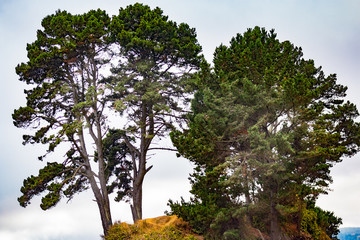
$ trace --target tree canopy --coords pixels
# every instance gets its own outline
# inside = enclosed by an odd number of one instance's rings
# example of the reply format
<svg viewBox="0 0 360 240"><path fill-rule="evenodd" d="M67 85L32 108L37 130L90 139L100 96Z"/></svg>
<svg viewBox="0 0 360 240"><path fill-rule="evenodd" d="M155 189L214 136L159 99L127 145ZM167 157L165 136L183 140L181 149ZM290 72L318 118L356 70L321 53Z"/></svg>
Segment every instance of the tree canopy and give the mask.
<svg viewBox="0 0 360 240"><path fill-rule="evenodd" d="M48 192L42 199L41 207L45 210L56 205L62 197L72 198L75 193L85 190L90 185L98 205L105 234L112 223L106 183L102 138L106 130L104 110L107 104L104 95L106 90L104 86L100 84L101 70L108 62L109 45L107 41L109 34L110 17L103 10L92 10L85 14L75 15L59 10L55 14L45 17L42 22L43 30L38 30L36 42L27 45L27 49L29 61L18 65L16 71L22 81L34 88L25 91L27 101L26 106L15 110L13 116L15 126L25 128L32 128L36 130L33 135L24 135L24 144L42 143L48 145L47 154L39 157L40 161L49 153L54 151L61 144L68 148L65 157L62 161L54 160L41 169L38 176L32 176L24 180L24 185L21 189L22 195L19 199L20 204L24 207L29 204L32 197L43 192ZM98 153L97 162L98 174L94 173L94 155L88 149L93 145ZM90 146L87 139L90 135Z"/></svg>
<svg viewBox="0 0 360 240"><path fill-rule="evenodd" d="M117 141L124 142L128 148L132 163L132 170L127 172L133 184L130 193L132 201L131 208L134 221L142 218L142 186L145 175L153 166L147 166L148 151L166 148L152 147L152 139L162 137L177 122L183 113L184 104L188 97L189 88L187 82L192 73L197 69L202 58L200 54L201 48L197 41L195 29L190 28L187 24L183 23L178 25L163 14L162 10L158 8L153 9L138 3L119 10L119 14L113 18L111 26L112 41L117 44L120 62L111 69L113 74L107 81L112 87L112 94L109 98L113 103L115 109L127 119L127 123L122 129ZM121 201L121 195L116 199ZM124 196L122 191L118 192Z"/></svg>
<svg viewBox="0 0 360 240"><path fill-rule="evenodd" d="M196 39L196 31L184 23L178 25L163 14L161 9L139 4L135 4L119 10L119 15L111 18L103 10L92 10L87 13L75 15L59 10L43 19L42 24L43 30L38 30L36 41L27 46L28 62L19 64L16 68L19 79L30 86L25 92L27 101L25 106L15 110L12 116L16 127L33 129L33 134L24 134L24 144L48 144L47 153L38 159L42 160L61 146L67 148L64 159L55 159L40 170L38 175L25 179L19 200L21 206L26 207L34 196L43 193L41 208L45 210L54 206L64 197L71 199L75 194L90 188L93 192L99 209L105 236L112 222L109 199L109 194L116 191L115 201L130 200L134 221L142 219L142 186L145 174L152 168L146 165L148 151L156 149L150 147L153 138L163 136L183 114L183 108L188 94L187 81L197 68L201 59L201 48ZM117 121L127 122L122 126L109 120L109 112L119 112Z"/></svg>
<svg viewBox="0 0 360 240"><path fill-rule="evenodd" d="M198 90L192 103L193 113L189 115L188 129L172 132L172 139L181 154L196 163L198 167L192 179L194 196L193 203L170 203L176 212L197 211L207 204L218 210L212 213L206 227L217 226L210 223L225 222L227 227L221 227L217 233L221 236L241 234L238 225L246 215L248 224L259 228L270 235L271 239L281 239L285 236L295 235L299 236L309 234L303 227L304 214L320 194L325 193L331 180L330 168L344 157L354 155L359 150L359 125L355 120L358 113L355 105L345 100L346 88L336 82L336 74L325 76L320 67L316 67L313 60L304 60L301 48L296 47L288 41L280 42L276 37L275 32L256 27L232 38L229 47L222 45L215 50L213 70L206 64L197 78ZM239 209L229 212L220 208L218 198L226 199L232 208ZM297 231L292 233L283 230L286 224L295 224ZM215 195L212 202L203 195ZM257 225L260 218L263 226ZM190 205L196 210L188 210ZM221 220L222 213L225 217Z"/></svg>

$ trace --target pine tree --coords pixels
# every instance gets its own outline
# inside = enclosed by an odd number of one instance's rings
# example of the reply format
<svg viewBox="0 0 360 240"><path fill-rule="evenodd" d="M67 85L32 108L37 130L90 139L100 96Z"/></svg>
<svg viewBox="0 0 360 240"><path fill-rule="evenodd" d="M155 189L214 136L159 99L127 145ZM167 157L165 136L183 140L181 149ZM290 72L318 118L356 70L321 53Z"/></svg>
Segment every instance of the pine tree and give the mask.
<svg viewBox="0 0 360 240"><path fill-rule="evenodd" d="M153 167L147 165L149 151L161 149L168 150L162 147L158 148L152 145L153 139L164 136L181 117L184 112L184 104L190 89L187 83L192 74L196 70L202 57L200 56L201 48L197 41L195 29L190 28L187 24L183 23L178 25L166 17L160 8L152 9L148 6L137 3L120 10L118 15L114 17L111 25L112 33L112 41L117 44L118 55L120 60L112 69L113 76L106 81L112 86L113 94L111 100L115 109L126 119L126 124L121 130L122 136L117 140L124 142L128 148L132 163L131 179L132 183L131 192L131 208L134 222L142 218L142 191L145 174ZM116 200L121 200L120 195Z"/></svg>
<svg viewBox="0 0 360 240"><path fill-rule="evenodd" d="M213 71L205 65L197 80L199 88L192 103L193 112L189 117L188 129L171 133L173 142L181 154L193 161L204 171L215 168L224 169L217 186L228 189L228 196L233 207L233 214L227 221L247 221L266 232L273 239L284 239L287 234L283 227L288 223L295 223L298 236L302 235L301 223L307 200L315 201L319 194L326 193L328 185L331 181L330 168L345 156L351 156L359 150L359 124L354 121L358 114L354 104L344 100L346 88L336 82L336 74L325 76L320 67L315 67L314 61L303 59L302 49L295 46L288 41L280 42L276 37L275 32L256 27L232 38L229 47L222 45L215 50ZM222 235L235 234L232 229L222 227ZM193 182L203 182L202 178L196 177ZM223 213L220 207L215 221Z"/></svg>
<svg viewBox="0 0 360 240"><path fill-rule="evenodd" d="M43 30L38 30L36 41L27 45L27 49L29 61L18 65L16 71L22 81L29 85L29 89L25 91L27 101L26 106L15 110L12 116L16 127L35 129L34 135L24 135L24 144L32 144L39 143L48 145L47 153L38 159L43 160L50 153L54 151L61 145L68 148L64 159L48 163L36 176L31 176L25 180L21 191L23 195L18 199L21 206L26 207L34 196L43 192L47 193L42 199L41 208L45 210L55 206L63 197L72 198L75 193L83 191L89 186L93 192L99 209L103 228L105 235L112 224L107 186L106 165L102 140L107 129L104 112L107 105L105 94L106 90L105 85L100 83L101 77L101 69L109 63L109 33L110 17L102 10L92 10L85 14L75 15L59 10L55 14L45 17L42 22ZM92 146L96 146L97 158L90 150ZM95 169L99 170L95 173Z"/></svg>

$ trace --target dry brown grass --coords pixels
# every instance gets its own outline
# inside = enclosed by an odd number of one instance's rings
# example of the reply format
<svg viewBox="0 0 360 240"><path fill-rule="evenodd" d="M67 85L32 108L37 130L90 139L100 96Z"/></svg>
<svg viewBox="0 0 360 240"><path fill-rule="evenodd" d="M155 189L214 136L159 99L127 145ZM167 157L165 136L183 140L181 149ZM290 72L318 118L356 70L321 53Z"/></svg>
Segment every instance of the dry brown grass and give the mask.
<svg viewBox="0 0 360 240"><path fill-rule="evenodd" d="M176 216L161 216L161 217L146 219L138 221L134 224L130 224L118 222L113 225L109 231L108 236L104 239L109 240L125 240L129 239L138 240L178 240L182 239L187 240L202 240L203 238L199 236L192 233L188 223L184 221Z"/></svg>

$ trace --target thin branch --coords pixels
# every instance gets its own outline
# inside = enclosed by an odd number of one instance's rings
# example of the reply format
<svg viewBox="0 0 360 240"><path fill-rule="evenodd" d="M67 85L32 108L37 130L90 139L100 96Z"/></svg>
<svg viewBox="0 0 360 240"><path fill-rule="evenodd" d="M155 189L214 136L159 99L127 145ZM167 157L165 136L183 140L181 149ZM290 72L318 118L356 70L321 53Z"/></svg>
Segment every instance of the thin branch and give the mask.
<svg viewBox="0 0 360 240"><path fill-rule="evenodd" d="M85 166L86 168L86 165L84 164L82 164L78 167L77 167L75 171L71 177L66 178L63 182L64 183L65 183L70 180L75 178L75 177L80 169Z"/></svg>
<svg viewBox="0 0 360 240"><path fill-rule="evenodd" d="M149 148L148 151L153 150L160 150L173 151L177 152L179 150L175 149L169 148L164 148L158 147L160 148Z"/></svg>

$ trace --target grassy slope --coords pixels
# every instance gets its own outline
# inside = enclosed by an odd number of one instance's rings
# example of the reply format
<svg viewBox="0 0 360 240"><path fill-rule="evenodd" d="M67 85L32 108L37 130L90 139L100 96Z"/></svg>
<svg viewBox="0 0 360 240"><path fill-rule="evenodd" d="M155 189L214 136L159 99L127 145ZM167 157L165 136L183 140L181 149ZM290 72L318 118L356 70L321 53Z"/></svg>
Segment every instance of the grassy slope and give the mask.
<svg viewBox="0 0 360 240"><path fill-rule="evenodd" d="M115 223L111 228L105 240L125 240L129 239L138 240L178 240L182 239L187 240L200 240L204 239L200 236L193 234L188 224L175 216L162 216L160 217L142 220L139 221L134 224L120 223L122 222Z"/></svg>

